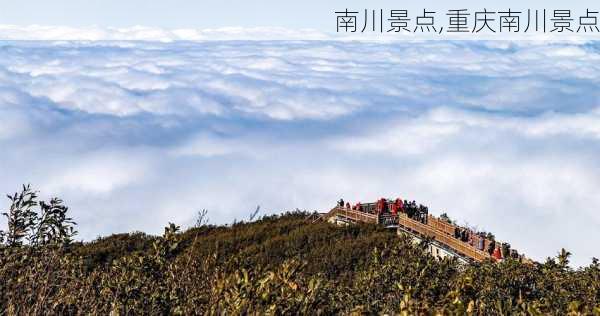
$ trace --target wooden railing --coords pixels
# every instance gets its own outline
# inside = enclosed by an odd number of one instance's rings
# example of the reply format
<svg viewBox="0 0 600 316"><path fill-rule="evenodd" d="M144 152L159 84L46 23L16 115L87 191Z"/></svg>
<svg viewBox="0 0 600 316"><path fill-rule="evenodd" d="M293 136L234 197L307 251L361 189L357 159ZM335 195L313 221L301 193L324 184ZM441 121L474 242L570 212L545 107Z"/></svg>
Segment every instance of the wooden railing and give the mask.
<svg viewBox="0 0 600 316"><path fill-rule="evenodd" d="M428 224L436 229L445 233L449 235L454 236L455 230L455 226L443 220L437 218L429 214L428 219Z"/></svg>
<svg viewBox="0 0 600 316"><path fill-rule="evenodd" d="M455 252L468 257L476 261L480 262L490 257L488 253L479 250L449 235L445 231L441 231L433 227L411 219L404 214L399 214L399 225L423 236L431 237L438 242L443 244L450 248Z"/></svg>
<svg viewBox="0 0 600 316"><path fill-rule="evenodd" d="M353 210L341 207L336 207L330 211L329 216L339 216L344 217L357 222L373 223L378 224L378 217L377 215Z"/></svg>
<svg viewBox="0 0 600 316"><path fill-rule="evenodd" d="M436 217L429 215L428 218L428 224L436 229L445 233L451 236L454 236L456 226ZM491 241L487 239L476 234L471 233L471 237L469 241L469 245L476 248L479 250L484 251L488 248ZM482 238L483 240L483 249L478 249Z"/></svg>

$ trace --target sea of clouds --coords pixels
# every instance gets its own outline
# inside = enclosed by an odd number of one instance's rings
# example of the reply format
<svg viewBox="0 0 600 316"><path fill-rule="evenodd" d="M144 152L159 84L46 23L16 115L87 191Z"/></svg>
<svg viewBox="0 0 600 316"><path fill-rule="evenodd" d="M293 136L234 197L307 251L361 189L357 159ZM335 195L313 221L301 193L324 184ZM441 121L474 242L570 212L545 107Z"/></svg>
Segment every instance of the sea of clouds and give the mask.
<svg viewBox="0 0 600 316"><path fill-rule="evenodd" d="M429 205L434 214L446 212L454 219L492 232L539 261L565 247L574 253L575 264L588 264L592 256L599 256L600 198L600 46L592 41L575 43L439 41L412 42L254 41L158 42L107 41L0 41L0 192L12 193L23 183L32 183L45 197L60 196L66 201L79 225L80 238L87 240L109 233L140 230L158 234L169 220L184 226L192 225L197 210L208 209L211 223L226 223L246 219L259 204L263 215L297 208L326 211L341 197L353 202L400 196ZM2 201L0 209L8 207L8 200Z"/></svg>

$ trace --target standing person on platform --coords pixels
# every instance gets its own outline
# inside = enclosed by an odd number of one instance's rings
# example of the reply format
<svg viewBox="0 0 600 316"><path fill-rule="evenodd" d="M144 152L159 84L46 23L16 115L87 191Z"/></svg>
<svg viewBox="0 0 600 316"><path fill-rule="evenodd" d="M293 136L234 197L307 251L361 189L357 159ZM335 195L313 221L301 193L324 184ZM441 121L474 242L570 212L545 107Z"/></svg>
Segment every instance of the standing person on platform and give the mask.
<svg viewBox="0 0 600 316"><path fill-rule="evenodd" d="M488 249L488 253L491 255L493 255L493 253L496 247L496 244L494 240L492 240L489 244Z"/></svg>
<svg viewBox="0 0 600 316"><path fill-rule="evenodd" d="M429 212L428 207L424 206L423 205L422 214L422 222L423 224L427 224L428 220L428 216Z"/></svg>
<svg viewBox="0 0 600 316"><path fill-rule="evenodd" d="M403 213L404 213L404 204L402 200L403 199L398 198L395 202L396 206L398 212Z"/></svg>
<svg viewBox="0 0 600 316"><path fill-rule="evenodd" d="M376 212L379 216L379 214L383 214L385 211L387 202L386 202L385 198L380 198L382 199L378 200L376 207Z"/></svg>
<svg viewBox="0 0 600 316"><path fill-rule="evenodd" d="M398 211L397 204L395 202L391 202L393 203L390 203L390 213L395 216L396 214L397 216Z"/></svg>
<svg viewBox="0 0 600 316"><path fill-rule="evenodd" d="M363 212L363 208L361 202L358 202L355 206L355 210L361 212Z"/></svg>
<svg viewBox="0 0 600 316"><path fill-rule="evenodd" d="M484 250L484 246L485 240L480 234L478 237L478 249L482 251Z"/></svg>
<svg viewBox="0 0 600 316"><path fill-rule="evenodd" d="M503 258L502 254L501 247L496 247L494 250L493 254L491 255L497 260L501 260Z"/></svg>

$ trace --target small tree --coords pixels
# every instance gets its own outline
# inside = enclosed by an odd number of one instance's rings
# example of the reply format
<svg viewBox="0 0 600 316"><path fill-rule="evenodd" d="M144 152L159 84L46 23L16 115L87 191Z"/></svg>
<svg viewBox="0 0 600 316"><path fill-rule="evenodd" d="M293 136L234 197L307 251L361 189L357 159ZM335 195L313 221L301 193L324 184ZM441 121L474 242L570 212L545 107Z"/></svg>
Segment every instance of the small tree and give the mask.
<svg viewBox="0 0 600 316"><path fill-rule="evenodd" d="M21 247L26 238L31 246L41 246L50 244L59 245L69 244L77 233L74 228L76 224L71 218L67 216L68 207L63 205L63 201L57 198L51 199L49 203L43 201L37 202L37 192L32 190L30 185L24 185L21 192L8 197L11 202L11 205L8 211L1 214L7 218L8 228L6 232L0 231L0 242L5 242L8 247ZM39 211L34 210L39 206Z"/></svg>
<svg viewBox="0 0 600 316"><path fill-rule="evenodd" d="M193 227L199 228L204 226L208 224L209 220L208 216L208 211L205 209L201 210L203 211L198 211L195 226Z"/></svg>
<svg viewBox="0 0 600 316"><path fill-rule="evenodd" d="M251 214L249 218L249 221L252 222L256 217L260 211L260 205L259 205L255 208L257 209L253 212Z"/></svg>
<svg viewBox="0 0 600 316"><path fill-rule="evenodd" d="M568 268L570 262L569 258L571 257L572 253L566 250L567 249L562 248L557 257L559 266L564 269Z"/></svg>
<svg viewBox="0 0 600 316"><path fill-rule="evenodd" d="M172 258L176 252L179 246L180 240L180 227L173 223L169 223L169 226L165 227L163 236L156 239L153 245L154 251L156 261L163 264L167 261L165 260Z"/></svg>
<svg viewBox="0 0 600 316"><path fill-rule="evenodd" d="M33 210L38 204L36 200L37 198L37 193L31 190L30 185L24 185L20 193L16 193L7 196L11 202L11 205L8 211L1 214L7 218L8 231L2 233L5 237L7 246L12 247L18 247L22 245L24 239L32 230L38 220L37 213Z"/></svg>
<svg viewBox="0 0 600 316"><path fill-rule="evenodd" d="M48 203L42 201L39 203L40 207L40 215L34 229L30 242L34 246L38 246L52 244L60 245L69 244L77 233L74 229L75 222L71 218L66 216L68 209L63 203L62 199L54 198Z"/></svg>

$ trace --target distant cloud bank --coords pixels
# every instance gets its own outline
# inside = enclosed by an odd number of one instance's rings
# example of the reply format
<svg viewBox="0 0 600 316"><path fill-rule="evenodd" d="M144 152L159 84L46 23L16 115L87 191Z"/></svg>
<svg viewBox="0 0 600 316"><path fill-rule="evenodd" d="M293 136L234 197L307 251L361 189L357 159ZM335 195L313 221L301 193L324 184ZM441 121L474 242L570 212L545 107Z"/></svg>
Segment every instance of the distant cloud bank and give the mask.
<svg viewBox="0 0 600 316"><path fill-rule="evenodd" d="M525 40L547 41L573 41L584 42L596 39L598 33L537 33L533 34L517 33L486 33L482 34L464 33L446 33L442 35L425 33L407 33L385 32L381 33L367 32L325 32L314 29L294 29L279 27L227 27L200 29L189 28L171 29L143 26L121 27L123 28L94 26L88 27L80 27L37 25L6 25L0 24L0 40L47 41L151 41L162 42L185 41L223 41L234 40L257 41L282 40L354 40L387 42L401 40L415 41L424 40Z"/></svg>
<svg viewBox="0 0 600 316"><path fill-rule="evenodd" d="M329 39L328 35L312 29L303 29L295 30L277 27L253 27L249 28L235 27L228 27L209 29L166 29L153 27L137 26L126 28L117 28L95 27L80 28L61 26L52 26L32 25L28 26L6 25L0 25L0 40L48 40L55 41L68 40L91 41L160 41L164 42L179 41L233 40L318 40Z"/></svg>

